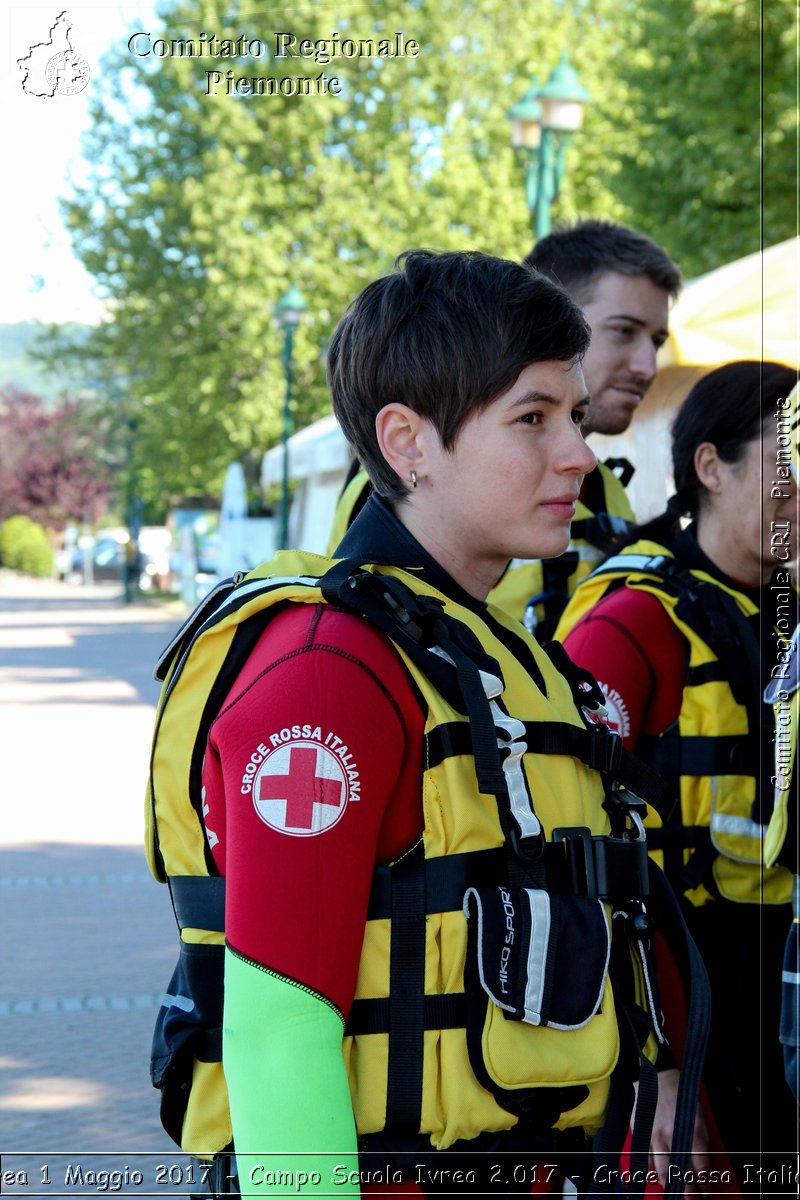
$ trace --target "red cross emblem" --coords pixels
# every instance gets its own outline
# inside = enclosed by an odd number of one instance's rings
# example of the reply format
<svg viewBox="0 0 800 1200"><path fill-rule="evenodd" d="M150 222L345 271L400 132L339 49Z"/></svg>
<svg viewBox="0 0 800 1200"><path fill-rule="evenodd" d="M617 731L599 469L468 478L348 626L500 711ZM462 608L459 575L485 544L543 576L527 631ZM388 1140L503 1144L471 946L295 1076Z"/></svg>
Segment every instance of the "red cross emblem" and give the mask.
<svg viewBox="0 0 800 1200"><path fill-rule="evenodd" d="M292 742L278 748L266 758L254 780L253 797L257 813L264 822L278 831L298 836L311 836L322 832L336 823L346 809L347 785L343 767L334 753L317 742Z"/></svg>

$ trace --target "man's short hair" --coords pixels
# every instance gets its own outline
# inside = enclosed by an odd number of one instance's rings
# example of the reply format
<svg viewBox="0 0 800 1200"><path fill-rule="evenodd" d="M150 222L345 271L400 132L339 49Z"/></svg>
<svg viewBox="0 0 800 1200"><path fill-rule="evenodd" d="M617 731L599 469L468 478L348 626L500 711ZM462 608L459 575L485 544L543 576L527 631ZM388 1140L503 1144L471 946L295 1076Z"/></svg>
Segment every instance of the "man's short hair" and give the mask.
<svg viewBox="0 0 800 1200"><path fill-rule="evenodd" d="M353 450L366 469L377 492L388 499L401 499L408 490L382 456L374 426L378 412L389 403L402 403L432 422L446 448L451 449L465 421L511 387L524 368L533 362L578 360L589 344L589 329L578 306L552 282L521 264L477 252L444 252L412 249L399 257L392 273L369 284L351 304L336 329L328 351L328 377L334 412Z"/></svg>
<svg viewBox="0 0 800 1200"><path fill-rule="evenodd" d="M679 268L659 245L649 238L623 225L607 221L589 219L555 231L536 243L524 263L544 274L564 289L581 305L589 303L595 286L601 276L609 272L630 276L644 276L675 300L680 291L682 280Z"/></svg>

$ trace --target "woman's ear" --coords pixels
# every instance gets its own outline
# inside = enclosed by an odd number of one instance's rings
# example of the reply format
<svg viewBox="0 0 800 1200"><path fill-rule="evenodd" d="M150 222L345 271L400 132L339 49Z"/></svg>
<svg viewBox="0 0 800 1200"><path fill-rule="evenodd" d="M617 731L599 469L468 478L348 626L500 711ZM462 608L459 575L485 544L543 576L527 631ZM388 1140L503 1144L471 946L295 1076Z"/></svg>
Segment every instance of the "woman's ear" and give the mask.
<svg viewBox="0 0 800 1200"><path fill-rule="evenodd" d="M698 481L705 490L712 494L718 494L722 487L722 461L719 457L716 446L709 442L702 442L696 449L694 455L694 465Z"/></svg>
<svg viewBox="0 0 800 1200"><path fill-rule="evenodd" d="M413 470L415 478L423 478L425 455L423 434L429 422L407 406L399 403L390 403L380 410L376 417L376 437L383 457L404 483L411 482Z"/></svg>

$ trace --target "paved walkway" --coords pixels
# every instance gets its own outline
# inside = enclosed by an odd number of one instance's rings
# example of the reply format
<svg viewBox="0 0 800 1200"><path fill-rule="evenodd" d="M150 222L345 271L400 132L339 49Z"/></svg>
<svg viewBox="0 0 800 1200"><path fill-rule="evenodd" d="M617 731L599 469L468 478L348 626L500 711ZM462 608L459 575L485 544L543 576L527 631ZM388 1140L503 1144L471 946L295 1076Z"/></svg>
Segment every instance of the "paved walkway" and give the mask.
<svg viewBox="0 0 800 1200"><path fill-rule="evenodd" d="M118 1189L129 1194L185 1194L186 1161L169 1140L158 1122L158 1096L148 1082L149 1046L157 1006L170 978L177 941L166 891L149 877L142 849L143 806L150 736L158 688L152 678L153 663L184 615L181 609L148 604L125 605L115 586L90 588L29 580L0 571L0 1145L5 1195L98 1194L86 1180L87 1170L126 1169L135 1181Z"/></svg>

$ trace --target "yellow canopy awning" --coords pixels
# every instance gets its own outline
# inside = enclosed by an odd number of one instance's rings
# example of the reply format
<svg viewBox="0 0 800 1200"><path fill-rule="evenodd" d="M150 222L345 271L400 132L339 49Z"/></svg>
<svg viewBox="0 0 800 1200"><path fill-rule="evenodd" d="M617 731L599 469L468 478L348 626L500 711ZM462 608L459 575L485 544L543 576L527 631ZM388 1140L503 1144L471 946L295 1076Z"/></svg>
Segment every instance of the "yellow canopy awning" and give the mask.
<svg viewBox="0 0 800 1200"><path fill-rule="evenodd" d="M800 364L800 239L793 238L711 271L687 283L670 316L670 337L659 353L658 362L660 368L676 365L711 366L739 359L763 359L780 361L797 369Z"/></svg>

